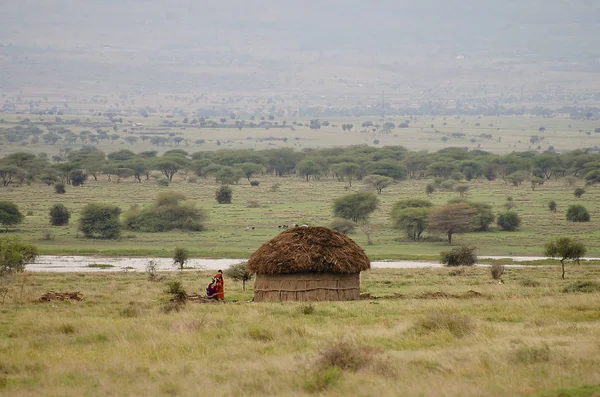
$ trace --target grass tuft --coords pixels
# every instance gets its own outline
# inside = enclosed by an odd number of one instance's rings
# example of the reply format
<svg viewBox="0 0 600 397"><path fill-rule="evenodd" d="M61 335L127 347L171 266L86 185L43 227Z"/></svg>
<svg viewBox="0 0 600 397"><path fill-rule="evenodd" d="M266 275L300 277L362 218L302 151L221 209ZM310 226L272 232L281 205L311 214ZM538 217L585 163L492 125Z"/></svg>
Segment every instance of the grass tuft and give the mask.
<svg viewBox="0 0 600 397"><path fill-rule="evenodd" d="M305 378L303 383L303 387L307 392L312 393L317 393L322 392L329 389L334 386L340 381L342 374L342 370L338 367L328 367L321 370L311 372L307 374Z"/></svg>
<svg viewBox="0 0 600 397"><path fill-rule="evenodd" d="M448 331L454 336L460 338L472 334L475 330L476 326L472 318L468 316L445 312L434 312L416 322L414 328L418 334L426 334L439 331Z"/></svg>
<svg viewBox="0 0 600 397"><path fill-rule="evenodd" d="M549 346L546 344L539 346L527 346L521 347L514 351L512 355L512 361L523 364L533 364L540 363L549 362L551 357L551 352Z"/></svg>
<svg viewBox="0 0 600 397"><path fill-rule="evenodd" d="M568 285L562 289L562 293L592 293L600 291L600 284L596 282L592 281L577 281L573 283Z"/></svg>
<svg viewBox="0 0 600 397"><path fill-rule="evenodd" d="M321 368L338 367L343 370L357 371L358 370L365 367L373 362L374 358L378 351L370 347L360 346L351 341L341 340L327 345L321 349L318 361L318 366Z"/></svg>

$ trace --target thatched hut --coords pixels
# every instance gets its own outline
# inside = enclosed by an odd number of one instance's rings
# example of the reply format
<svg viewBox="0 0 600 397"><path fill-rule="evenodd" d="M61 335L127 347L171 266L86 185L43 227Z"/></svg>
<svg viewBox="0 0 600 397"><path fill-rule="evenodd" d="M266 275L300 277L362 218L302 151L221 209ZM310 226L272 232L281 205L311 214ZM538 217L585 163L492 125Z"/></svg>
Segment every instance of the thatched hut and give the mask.
<svg viewBox="0 0 600 397"><path fill-rule="evenodd" d="M256 276L254 301L318 301L351 300L358 299L360 295L360 272L370 268L370 262L364 251L351 239L326 227L296 227L283 232L259 248L248 260L248 267Z"/></svg>

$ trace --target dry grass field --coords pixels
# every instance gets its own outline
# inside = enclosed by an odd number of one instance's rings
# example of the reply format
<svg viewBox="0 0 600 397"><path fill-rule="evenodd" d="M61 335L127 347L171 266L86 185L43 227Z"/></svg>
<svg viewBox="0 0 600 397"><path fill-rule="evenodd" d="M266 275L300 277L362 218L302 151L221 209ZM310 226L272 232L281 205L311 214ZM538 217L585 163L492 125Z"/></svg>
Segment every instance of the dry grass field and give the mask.
<svg viewBox="0 0 600 397"><path fill-rule="evenodd" d="M597 337L600 332L600 267L587 265L569 269L566 280L560 280L560 270L554 266L505 269L503 285L492 281L489 268L373 270L362 273L363 300L350 302L308 303L247 303L253 290L242 291L241 284L226 279L226 304L202 304L191 301L178 307L169 302L166 283L170 280L179 280L188 293L202 293L212 274L195 271L160 275L167 279L150 283L143 273L64 274L18 274L4 305L0 305L0 394L7 396L84 396L101 395L194 396L209 393L215 396L306 396L310 395L413 396L597 396L600 392L600 345ZM80 291L83 301L37 302L41 295L49 291ZM576 288L574 292L562 292L577 280L593 280L591 285Z"/></svg>

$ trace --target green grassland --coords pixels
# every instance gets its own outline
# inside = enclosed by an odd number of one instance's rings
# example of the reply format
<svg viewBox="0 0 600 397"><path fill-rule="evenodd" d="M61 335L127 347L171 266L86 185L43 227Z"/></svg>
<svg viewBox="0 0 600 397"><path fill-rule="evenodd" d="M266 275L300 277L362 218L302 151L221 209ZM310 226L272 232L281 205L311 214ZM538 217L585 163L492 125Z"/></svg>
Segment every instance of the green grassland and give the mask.
<svg viewBox="0 0 600 397"><path fill-rule="evenodd" d="M212 258L226 257L247 258L262 244L280 232L279 225L288 224L329 225L333 219L332 203L335 198L365 188L360 181L354 181L351 188L347 183L324 178L307 182L301 178L263 176L258 178L260 185L253 188L245 179L233 187L233 204L218 204L215 199L215 193L219 186L213 179L199 179L192 183L176 177L170 187L159 187L152 178L141 183L125 180L119 183L103 179L91 180L81 187L68 187L65 195L54 194L53 187L38 183L2 189L2 199L14 201L26 216L24 223L10 233L32 242L45 254L86 254L170 257L176 246L188 249L192 256ZM588 256L600 256L600 248L597 243L600 239L600 193L596 187L588 187L586 193L577 200L573 194L574 187L565 185L564 181L551 179L534 190L524 184L516 188L501 181L473 180L469 182L470 189L465 197L471 201L489 203L496 214L503 212L507 198L511 197L522 220L520 231L504 232L493 226L490 231L457 235L453 243L469 242L478 246L480 255L542 255L543 245L548 239L560 236L571 236L584 243L588 249ZM119 241L82 238L76 229L80 211L84 205L93 202L115 203L125 210L134 205L144 206L152 203L157 192L182 191L188 200L205 209L209 216L205 231L193 232L142 233L125 231ZM426 180L406 180L390 186L379 195L380 205L371 218L369 225L373 245L368 245L365 232L359 228L350 236L364 248L371 259L436 259L439 252L448 249L448 244L435 238L420 242L407 241L401 231L392 228L389 214L392 206L398 200L417 197L428 198L435 204L443 204L460 196L456 192L438 191L429 197L425 193ZM54 227L49 224L49 207L55 203L62 203L73 213L69 226ZM565 216L566 208L573 203L581 203L590 211L591 221L586 223L567 222ZM554 214L548 210L547 203L552 200L558 204L558 211ZM258 202L259 208L248 208L248 201ZM275 184L279 184L279 189L272 191ZM255 230L247 230L247 226L254 226Z"/></svg>
<svg viewBox="0 0 600 397"><path fill-rule="evenodd" d="M252 287L243 292L241 284L226 279L226 304L202 304L191 301L174 311L167 292L166 281L179 280L188 293L202 293L212 273L192 271L164 273L162 282L149 282L142 273L64 274L22 273L15 278L6 301L0 308L0 394L7 396L29 396L48 395L73 396L101 395L194 396L209 393L215 396L315 395L408 396L596 396L600 391L600 347L597 336L600 331L600 293L565 293L561 291L576 280L600 281L600 267L587 265L568 269L567 280L561 280L558 266L506 269L503 285L492 281L487 267L477 267L451 272L447 269L370 270L361 274L363 301L316 303L246 303L252 296ZM80 291L82 302L35 302L42 294L51 291Z"/></svg>

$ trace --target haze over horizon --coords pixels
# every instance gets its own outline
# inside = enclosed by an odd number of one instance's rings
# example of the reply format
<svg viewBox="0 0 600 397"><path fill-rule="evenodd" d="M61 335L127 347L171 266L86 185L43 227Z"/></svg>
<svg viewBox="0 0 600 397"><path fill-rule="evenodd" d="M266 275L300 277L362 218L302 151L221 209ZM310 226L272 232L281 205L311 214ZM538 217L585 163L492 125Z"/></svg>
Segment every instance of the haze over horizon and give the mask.
<svg viewBox="0 0 600 397"><path fill-rule="evenodd" d="M593 80L600 72L600 3L592 0L554 1L531 0L525 1L425 0L418 2L379 1L372 4L356 0L293 1L259 0L250 3L240 0L206 1L179 0L172 2L153 0L48 0L44 1L22 0L1 4L0 10L0 89L7 92L164 93L205 92L252 95L277 94L285 96L301 95L342 96L354 101L383 90L404 101L443 99L498 97L559 91L592 94L600 91Z"/></svg>

